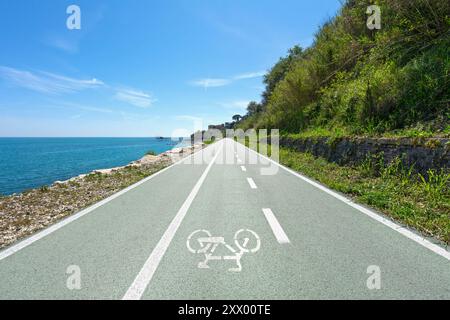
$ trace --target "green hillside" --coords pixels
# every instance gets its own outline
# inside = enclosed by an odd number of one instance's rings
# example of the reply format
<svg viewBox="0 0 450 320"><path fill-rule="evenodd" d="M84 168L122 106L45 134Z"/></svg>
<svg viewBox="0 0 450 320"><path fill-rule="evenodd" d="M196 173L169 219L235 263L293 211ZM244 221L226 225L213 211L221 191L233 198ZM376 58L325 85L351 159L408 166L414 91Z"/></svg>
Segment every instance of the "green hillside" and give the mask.
<svg viewBox="0 0 450 320"><path fill-rule="evenodd" d="M427 132L433 135L450 135L449 81L450 59L450 2L439 0L390 0L366 1L348 0L343 5L339 13L318 30L313 45L305 50L297 46L289 50L288 55L280 59L267 74L264 79L266 87L262 95L262 101L250 103L247 114L236 126L242 128L279 128L283 133L296 134L309 132L321 135L333 134L352 135L385 135L397 132ZM381 30L369 30L366 24L368 19L367 6L375 4L381 8Z"/></svg>

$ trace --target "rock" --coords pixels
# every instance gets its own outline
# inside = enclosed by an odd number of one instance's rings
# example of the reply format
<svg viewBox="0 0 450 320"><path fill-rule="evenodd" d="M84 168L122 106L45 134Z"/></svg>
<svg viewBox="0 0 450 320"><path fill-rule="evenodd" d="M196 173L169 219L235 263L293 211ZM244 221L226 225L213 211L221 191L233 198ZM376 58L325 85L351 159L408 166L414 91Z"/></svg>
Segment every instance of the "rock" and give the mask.
<svg viewBox="0 0 450 320"><path fill-rule="evenodd" d="M102 169L95 170L91 173L97 174L99 173L102 174L110 174L123 168L125 167L114 167L116 168Z"/></svg>
<svg viewBox="0 0 450 320"><path fill-rule="evenodd" d="M429 169L434 169L439 171L441 168L445 170L450 170L450 155L446 147L450 140L442 138L432 139L423 139L419 142L409 138L342 138L331 141L329 138L310 138L296 139L280 137L280 146L292 148L300 152L309 152L318 157L322 157L331 162L337 163L341 165L349 164L353 165L362 163L366 159L368 155L383 155L383 159L386 164L391 163L397 156L401 159L403 164L408 167L414 165L414 170L425 175Z"/></svg>

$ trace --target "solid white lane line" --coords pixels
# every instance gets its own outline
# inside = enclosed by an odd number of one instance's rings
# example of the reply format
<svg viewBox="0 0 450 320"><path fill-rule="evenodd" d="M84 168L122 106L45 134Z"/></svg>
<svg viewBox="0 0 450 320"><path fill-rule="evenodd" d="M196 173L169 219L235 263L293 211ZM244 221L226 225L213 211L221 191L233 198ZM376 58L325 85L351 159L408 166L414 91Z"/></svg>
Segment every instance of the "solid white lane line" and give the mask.
<svg viewBox="0 0 450 320"><path fill-rule="evenodd" d="M49 227L23 240L0 252L0 261L27 247L37 241L60 229L74 221L88 214L98 208L128 192L129 191L154 178L175 166L180 164L188 160L208 148L210 148L213 146L209 146L206 148L198 151L179 161L173 164L168 167L163 169L144 179L118 192L105 199L100 201L93 205L77 213L72 215Z"/></svg>
<svg viewBox="0 0 450 320"><path fill-rule="evenodd" d="M244 172L248 171L247 170L245 166L241 166L241 170Z"/></svg>
<svg viewBox="0 0 450 320"><path fill-rule="evenodd" d="M241 144L243 146L251 152L258 154L261 157L277 165L284 170L288 172L339 200L343 202L364 214L406 237L424 247L428 249L450 261L450 252L438 245L433 243L417 234L405 228L373 211L358 204L349 199L326 187L312 180L293 170L282 165L270 158L258 153L255 151Z"/></svg>
<svg viewBox="0 0 450 320"><path fill-rule="evenodd" d="M257 187L253 179L251 178L247 178L247 180L249 184L252 189L257 189Z"/></svg>
<svg viewBox="0 0 450 320"><path fill-rule="evenodd" d="M215 162L220 152L216 152L214 157L207 167L176 215L147 260L132 284L122 299L125 300L139 300L150 282L157 268L180 225L207 176L211 168Z"/></svg>
<svg viewBox="0 0 450 320"><path fill-rule="evenodd" d="M268 209L262 209L263 212L272 230L272 231L276 238L279 244L288 244L291 242L273 213L271 209L267 208Z"/></svg>

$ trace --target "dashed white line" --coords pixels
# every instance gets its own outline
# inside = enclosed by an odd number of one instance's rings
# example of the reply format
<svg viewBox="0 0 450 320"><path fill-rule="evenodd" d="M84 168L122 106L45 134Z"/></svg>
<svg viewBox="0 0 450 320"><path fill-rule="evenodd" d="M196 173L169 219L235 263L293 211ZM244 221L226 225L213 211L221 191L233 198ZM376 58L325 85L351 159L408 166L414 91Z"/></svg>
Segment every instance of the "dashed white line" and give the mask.
<svg viewBox="0 0 450 320"><path fill-rule="evenodd" d="M279 244L288 244L291 242L273 213L272 210L267 208L268 209L262 209L265 216L272 230L272 231L276 238Z"/></svg>
<svg viewBox="0 0 450 320"><path fill-rule="evenodd" d="M150 282L157 268L173 238L186 214L202 185L212 166L215 162L219 154L217 151L214 157L209 164L185 201L181 207L173 220L154 249L130 287L122 299L125 300L139 300Z"/></svg>
<svg viewBox="0 0 450 320"><path fill-rule="evenodd" d="M241 170L244 172L248 171L247 170L245 166L241 166Z"/></svg>
<svg viewBox="0 0 450 320"><path fill-rule="evenodd" d="M247 180L252 190L253 189L257 189L257 187L253 179L251 178L247 178Z"/></svg>

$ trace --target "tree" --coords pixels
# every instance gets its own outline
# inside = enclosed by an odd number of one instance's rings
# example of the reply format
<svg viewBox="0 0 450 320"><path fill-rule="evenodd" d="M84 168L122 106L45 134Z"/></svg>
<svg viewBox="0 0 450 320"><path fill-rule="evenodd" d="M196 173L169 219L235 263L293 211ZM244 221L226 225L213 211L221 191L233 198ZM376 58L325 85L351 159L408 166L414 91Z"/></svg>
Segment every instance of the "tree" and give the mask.
<svg viewBox="0 0 450 320"><path fill-rule="evenodd" d="M278 83L284 79L286 75L290 70L295 61L300 60L304 55L304 51L300 46L296 45L288 51L288 55L285 57L280 58L280 59L264 77L264 81L266 88L262 95L262 105L266 106L270 97Z"/></svg>
<svg viewBox="0 0 450 320"><path fill-rule="evenodd" d="M259 113L263 110L262 105L254 101L251 101L248 106L247 109L247 113L250 117L251 116L255 114Z"/></svg>
<svg viewBox="0 0 450 320"><path fill-rule="evenodd" d="M242 118L242 116L238 114L234 115L232 118L235 122L239 122Z"/></svg>

